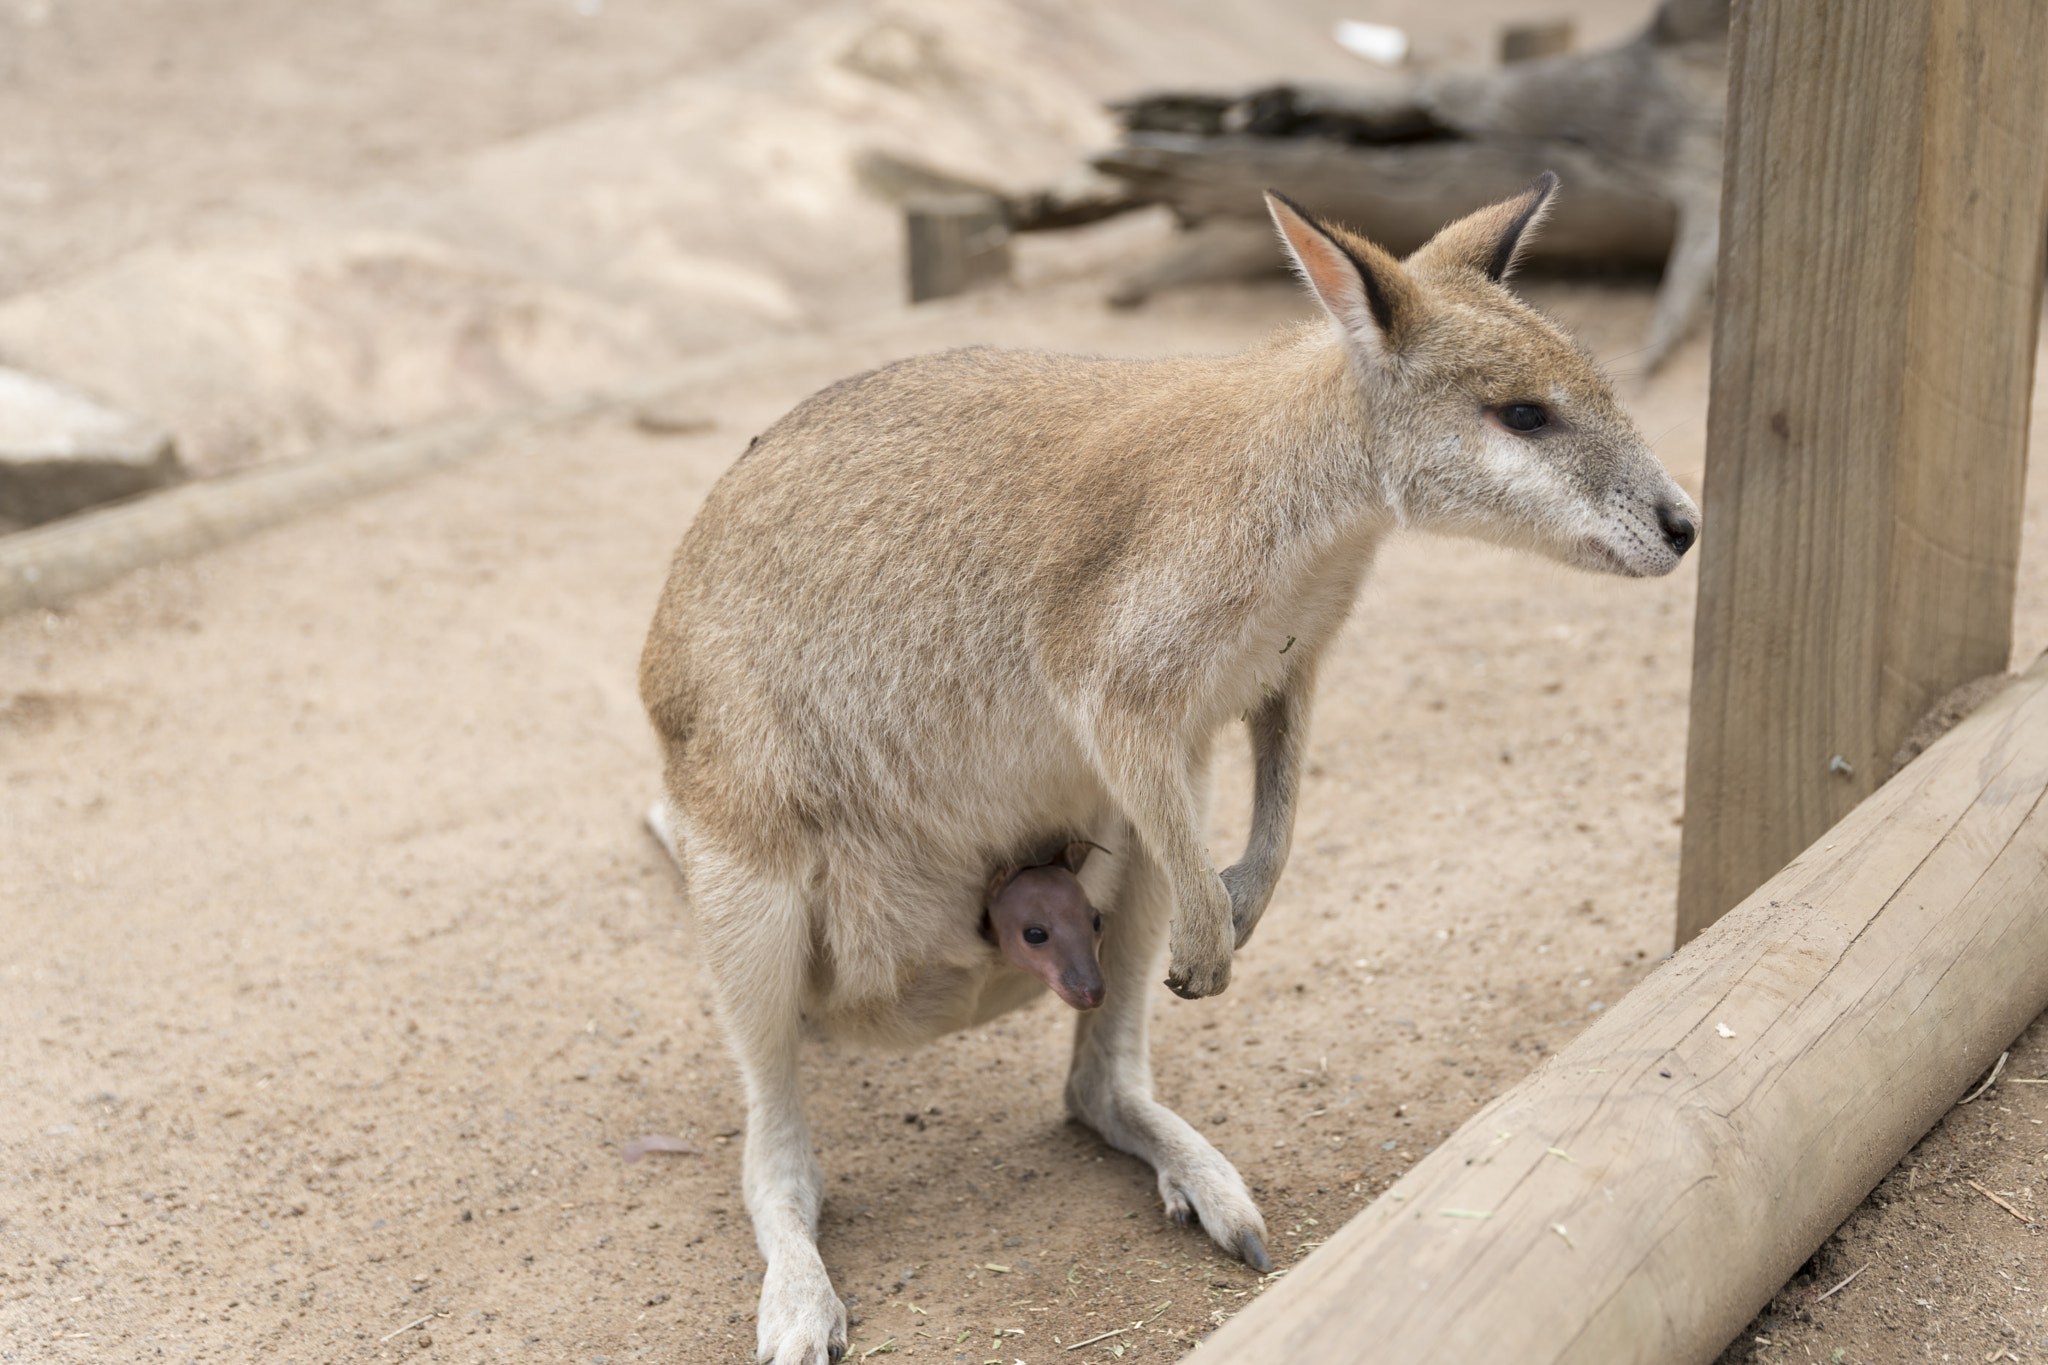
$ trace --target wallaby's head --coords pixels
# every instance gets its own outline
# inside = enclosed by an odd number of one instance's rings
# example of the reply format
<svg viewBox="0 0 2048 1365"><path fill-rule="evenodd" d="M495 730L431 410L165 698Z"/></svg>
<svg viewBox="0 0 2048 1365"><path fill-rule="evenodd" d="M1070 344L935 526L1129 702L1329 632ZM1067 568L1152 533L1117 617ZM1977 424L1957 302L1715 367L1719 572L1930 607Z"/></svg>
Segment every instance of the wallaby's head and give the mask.
<svg viewBox="0 0 2048 1365"><path fill-rule="evenodd" d="M984 929L1012 964L1038 977L1066 1003L1080 1011L1094 1010L1104 1002L1105 987L1096 952L1102 932L1102 917L1089 902L1076 874L1093 845L1076 841L1052 864L998 872L990 881Z"/></svg>
<svg viewBox="0 0 2048 1365"><path fill-rule="evenodd" d="M1698 508L1661 466L1592 363L1561 330L1509 291L1503 282L1558 186L1547 172L1523 194L1456 221L1403 261L1344 228L1318 220L1278 194L1268 193L1268 206L1289 252L1337 330L1359 392L1368 473L1396 517L1413 526L1515 544L1578 567L1638 577L1670 572L1697 537Z"/></svg>

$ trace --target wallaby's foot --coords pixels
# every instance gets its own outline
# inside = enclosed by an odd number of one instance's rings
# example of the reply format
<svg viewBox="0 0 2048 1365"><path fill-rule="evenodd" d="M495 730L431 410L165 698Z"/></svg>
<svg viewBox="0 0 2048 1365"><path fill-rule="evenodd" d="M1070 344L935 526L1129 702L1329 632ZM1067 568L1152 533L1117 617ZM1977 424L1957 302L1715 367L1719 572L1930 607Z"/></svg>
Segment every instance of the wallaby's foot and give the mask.
<svg viewBox="0 0 2048 1365"><path fill-rule="evenodd" d="M1185 1149L1159 1162L1159 1188L1168 1216L1184 1227L1194 1218L1217 1245L1263 1273L1272 1269L1264 1244L1265 1226L1254 1201L1235 1168L1204 1139L1190 1131L1198 1147L1192 1151Z"/></svg>
<svg viewBox="0 0 2048 1365"><path fill-rule="evenodd" d="M848 1336L845 1309L833 1291L824 1268L814 1254L793 1265L772 1265L766 1276L758 1308L757 1361L767 1365L835 1365L845 1353Z"/></svg>
<svg viewBox="0 0 2048 1365"><path fill-rule="evenodd" d="M1234 1245L1217 1238L1218 1244L1261 1273L1269 1273L1273 1267L1261 1234L1263 1222L1254 1205L1250 1206L1248 1193L1245 1198L1249 1211L1249 1226L1240 1226ZM1168 1215L1178 1225L1184 1227L1200 1217L1185 1193L1162 1176L1161 1187Z"/></svg>
<svg viewBox="0 0 2048 1365"><path fill-rule="evenodd" d="M1157 1173L1158 1189L1167 1215L1182 1226L1195 1219L1218 1246L1264 1272L1272 1267L1265 1250L1266 1228L1258 1208L1238 1171L1208 1140L1169 1108L1094 1066L1086 1066L1070 1077L1065 1098L1070 1112L1115 1147L1148 1162Z"/></svg>

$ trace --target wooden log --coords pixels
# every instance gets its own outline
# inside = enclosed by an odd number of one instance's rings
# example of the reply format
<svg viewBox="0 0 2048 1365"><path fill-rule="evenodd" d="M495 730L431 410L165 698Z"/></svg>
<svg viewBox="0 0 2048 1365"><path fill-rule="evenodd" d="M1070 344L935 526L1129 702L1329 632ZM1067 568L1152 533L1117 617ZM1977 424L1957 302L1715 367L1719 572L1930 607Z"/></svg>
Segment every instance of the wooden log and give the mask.
<svg viewBox="0 0 2048 1365"><path fill-rule="evenodd" d="M1569 188L1528 247L1528 260L1549 263L1597 261L1654 265L1662 262L1674 241L1676 212L1659 193L1572 142L1546 139L1483 141L1450 140L1381 146L1348 144L1324 138L1269 138L1244 135L1206 136L1155 132L1131 135L1123 145L1094 159L1096 167L1130 184L1135 198L1168 202L1188 222L1225 217L1264 223L1263 191L1276 188L1311 211L1357 227L1392 252L1411 252L1446 223L1519 190L1545 170L1554 170Z"/></svg>
<svg viewBox="0 0 2048 1365"><path fill-rule="evenodd" d="M994 195L950 194L915 198L905 203L910 301L914 303L955 295L971 289L1005 281L1010 277L1009 230L1002 201Z"/></svg>
<svg viewBox="0 0 2048 1365"><path fill-rule="evenodd" d="M2035 0L1885 0L1852 6L1745 5L1736 19L1711 400L1677 938L1686 941L1872 792L1913 721L1951 687L2007 667L2048 204L2048 9Z"/></svg>
<svg viewBox="0 0 2048 1365"><path fill-rule="evenodd" d="M93 511L0 538L0 616L31 608L49 608L136 570L204 551L284 521L458 461L506 433L511 422L499 417L460 420L306 459L258 467L217 478L191 482L127 503ZM582 414L591 404L580 400L540 411L543 422Z"/></svg>
<svg viewBox="0 0 2048 1365"><path fill-rule="evenodd" d="M2048 1003L2048 718L2048 655L2023 678L1958 726L1730 914L1670 960L1537 1071L1484 1109L1206 1344L1199 1357L1210 1365L1368 1359L1388 1365L1458 1361L1675 1365L1709 1361Z"/></svg>
<svg viewBox="0 0 2048 1365"><path fill-rule="evenodd" d="M1277 85L1234 96L1173 93L1144 97L1119 107L1129 132L1123 146L1094 160L1097 168L1129 185L1128 203L1168 203L1187 225L1227 218L1263 222L1262 189L1276 186L1314 211L1343 221L1399 253L1422 243L1438 225L1514 192L1546 169L1558 172L1567 187L1527 257L1535 266L1665 267L1656 311L1635 363L1652 371L1687 334L1711 291L1719 217L1720 139L1726 68L1727 0L1665 0L1644 32L1618 46L1479 70L1450 70L1402 80L1343 86ZM1150 275L1181 279L1206 255L1199 247L1121 283L1120 301L1142 298Z"/></svg>

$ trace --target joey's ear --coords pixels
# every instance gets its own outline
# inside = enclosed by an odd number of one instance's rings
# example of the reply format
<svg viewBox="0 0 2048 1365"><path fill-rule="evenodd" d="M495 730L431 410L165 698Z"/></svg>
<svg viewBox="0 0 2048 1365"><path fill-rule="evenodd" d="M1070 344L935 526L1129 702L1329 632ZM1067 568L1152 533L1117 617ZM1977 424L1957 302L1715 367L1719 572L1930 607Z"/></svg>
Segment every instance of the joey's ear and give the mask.
<svg viewBox="0 0 2048 1365"><path fill-rule="evenodd" d="M1348 334L1376 350L1397 350L1421 311L1421 294L1400 263L1389 253L1349 232L1341 236L1280 194L1269 190L1265 197L1272 218L1298 268L1326 311Z"/></svg>
<svg viewBox="0 0 2048 1365"><path fill-rule="evenodd" d="M1531 239L1559 185L1557 176L1547 170L1521 194L1477 211L1445 227L1408 259L1409 266L1462 267L1479 271L1495 282L1501 282L1512 270L1524 244Z"/></svg>
<svg viewBox="0 0 2048 1365"><path fill-rule="evenodd" d="M1060 861L1067 870L1077 874L1085 864L1090 853L1096 846L1089 841L1079 840L1069 844L1062 853Z"/></svg>

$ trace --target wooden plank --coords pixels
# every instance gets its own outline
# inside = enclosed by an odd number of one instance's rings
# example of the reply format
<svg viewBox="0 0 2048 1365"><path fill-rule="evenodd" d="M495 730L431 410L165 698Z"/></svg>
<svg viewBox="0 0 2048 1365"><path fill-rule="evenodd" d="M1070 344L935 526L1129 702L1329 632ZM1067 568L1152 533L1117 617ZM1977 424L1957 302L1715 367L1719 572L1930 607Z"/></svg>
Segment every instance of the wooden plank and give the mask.
<svg viewBox="0 0 2048 1365"><path fill-rule="evenodd" d="M2048 713L2048 655L2020 681L1992 700L1600 1018L1538 1072L1489 1105L1205 1345L1199 1358L1214 1365L1368 1358L1376 1362L1512 1361L1679 1365L1710 1360L2048 1002Z"/></svg>
<svg viewBox="0 0 2048 1365"><path fill-rule="evenodd" d="M1731 82L1677 940L1689 939L1875 790L1913 720L1953 686L2007 668L2048 192L2048 8L2033 0L1875 0L1851 6L1739 5L1731 38Z"/></svg>

